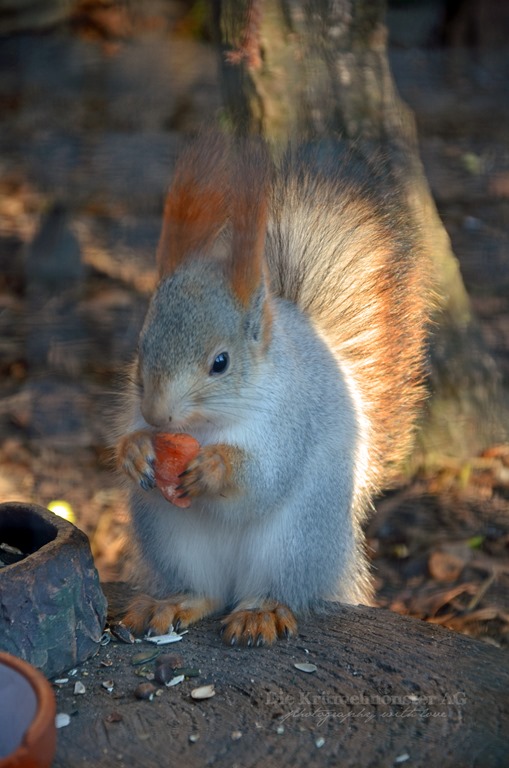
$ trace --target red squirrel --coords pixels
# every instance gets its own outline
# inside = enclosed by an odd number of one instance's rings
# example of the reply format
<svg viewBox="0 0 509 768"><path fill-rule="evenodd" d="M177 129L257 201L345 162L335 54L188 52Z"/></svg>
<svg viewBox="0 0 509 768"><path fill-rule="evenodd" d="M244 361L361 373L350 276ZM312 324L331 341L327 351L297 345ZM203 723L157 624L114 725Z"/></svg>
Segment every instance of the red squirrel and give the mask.
<svg viewBox="0 0 509 768"><path fill-rule="evenodd" d="M262 645L297 633L297 616L336 601L349 603L370 602L372 590L362 528L374 494L384 486L390 468L401 461L411 445L415 417L422 397L430 266L402 205L377 190L376 171L358 172L356 161L304 150L291 153L276 167L269 162L262 146L201 139L180 158L167 199L157 257L159 281L146 316L119 427L117 463L130 480L132 532L144 591L130 605L124 621L137 632L183 628L205 616L222 613L222 637L228 644ZM179 477L179 494L192 502L185 510L169 503L154 484L154 435L162 432L191 434L199 443L199 452Z"/></svg>

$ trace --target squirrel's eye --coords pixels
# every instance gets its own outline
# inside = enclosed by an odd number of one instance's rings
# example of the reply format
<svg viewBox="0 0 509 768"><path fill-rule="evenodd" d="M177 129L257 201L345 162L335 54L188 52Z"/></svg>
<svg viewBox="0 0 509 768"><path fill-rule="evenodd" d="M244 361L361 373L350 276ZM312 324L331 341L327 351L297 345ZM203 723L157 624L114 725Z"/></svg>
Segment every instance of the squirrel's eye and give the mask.
<svg viewBox="0 0 509 768"><path fill-rule="evenodd" d="M229 356L227 352L221 352L215 359L210 370L210 375L215 375L224 373L228 367L229 363Z"/></svg>

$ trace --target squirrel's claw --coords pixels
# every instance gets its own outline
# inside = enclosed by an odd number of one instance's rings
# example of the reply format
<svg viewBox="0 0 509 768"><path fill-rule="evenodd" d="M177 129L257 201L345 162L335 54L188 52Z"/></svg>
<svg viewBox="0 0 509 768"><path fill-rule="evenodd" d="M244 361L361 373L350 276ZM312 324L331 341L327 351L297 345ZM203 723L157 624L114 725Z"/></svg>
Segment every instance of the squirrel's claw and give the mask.
<svg viewBox="0 0 509 768"><path fill-rule="evenodd" d="M178 485L176 488L177 494L177 498L180 499L184 499L189 497L189 493L184 489L183 489L182 485Z"/></svg>
<svg viewBox="0 0 509 768"><path fill-rule="evenodd" d="M117 466L144 490L147 491L155 487L155 475L154 470L155 456L152 441L152 435L147 431L141 430L129 434L123 437L117 446Z"/></svg>
<svg viewBox="0 0 509 768"><path fill-rule="evenodd" d="M141 477L139 481L139 485L144 491L148 491L152 489L156 486L155 476L153 470L149 470L144 472Z"/></svg>
<svg viewBox="0 0 509 768"><path fill-rule="evenodd" d="M177 498L188 498L190 494L182 482L176 486L176 490L178 495ZM189 469L186 469L178 475L178 479L180 480L186 477L189 473Z"/></svg>
<svg viewBox="0 0 509 768"><path fill-rule="evenodd" d="M190 595L177 595L161 600L156 599L146 594L138 594L130 603L123 619L124 623L137 635L141 635L149 629L159 634L166 634L172 625L176 631L180 631L193 623L217 610L217 605L215 601L207 598Z"/></svg>
<svg viewBox="0 0 509 768"><path fill-rule="evenodd" d="M224 619L221 634L223 641L230 645L243 645L248 647L270 645L275 642L278 637L288 639L297 633L297 623L293 614L287 606L273 601L263 601L256 607L243 608L241 605Z"/></svg>
<svg viewBox="0 0 509 768"><path fill-rule="evenodd" d="M198 455L179 476L180 483L176 489L184 495L192 498L206 494L218 495L223 490L227 473L227 460L221 447L217 445L210 445L203 448Z"/></svg>

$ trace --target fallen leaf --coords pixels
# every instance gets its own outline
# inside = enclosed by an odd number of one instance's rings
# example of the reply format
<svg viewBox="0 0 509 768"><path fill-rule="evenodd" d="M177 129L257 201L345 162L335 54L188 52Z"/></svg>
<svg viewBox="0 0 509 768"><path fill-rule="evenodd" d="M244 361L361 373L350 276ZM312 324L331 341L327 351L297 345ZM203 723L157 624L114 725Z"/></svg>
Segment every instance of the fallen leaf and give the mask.
<svg viewBox="0 0 509 768"><path fill-rule="evenodd" d="M435 580L442 582L452 582L457 580L464 568L465 562L462 558L449 552L438 550L431 553L428 561L428 568L431 575Z"/></svg>

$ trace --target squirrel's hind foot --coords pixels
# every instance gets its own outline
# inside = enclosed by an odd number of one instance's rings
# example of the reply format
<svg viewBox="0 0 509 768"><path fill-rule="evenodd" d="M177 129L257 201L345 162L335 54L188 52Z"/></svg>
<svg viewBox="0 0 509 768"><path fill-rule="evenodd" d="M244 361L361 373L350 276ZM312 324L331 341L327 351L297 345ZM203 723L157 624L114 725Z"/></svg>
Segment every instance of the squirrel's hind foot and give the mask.
<svg viewBox="0 0 509 768"><path fill-rule="evenodd" d="M257 646L271 645L279 638L289 638L297 633L297 622L291 610L285 605L272 600L262 600L253 604L253 601L244 601L237 606L235 610L223 619L221 633L224 642L229 645L242 645L250 647Z"/></svg>
<svg viewBox="0 0 509 768"><path fill-rule="evenodd" d="M183 595L176 595L166 599L159 600L145 594L140 594L131 601L122 622L127 626L137 635L141 635L150 630L157 634L166 634L172 626L176 632L181 630L202 618L215 612L218 608L217 603L210 599L202 597Z"/></svg>

